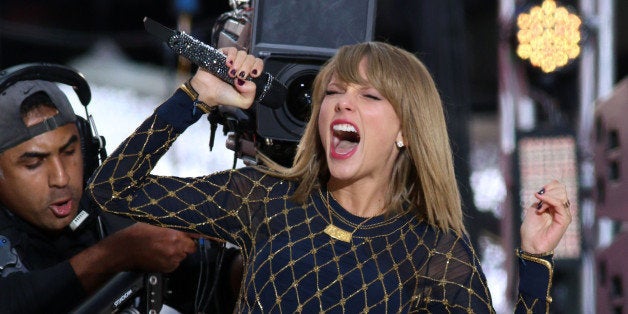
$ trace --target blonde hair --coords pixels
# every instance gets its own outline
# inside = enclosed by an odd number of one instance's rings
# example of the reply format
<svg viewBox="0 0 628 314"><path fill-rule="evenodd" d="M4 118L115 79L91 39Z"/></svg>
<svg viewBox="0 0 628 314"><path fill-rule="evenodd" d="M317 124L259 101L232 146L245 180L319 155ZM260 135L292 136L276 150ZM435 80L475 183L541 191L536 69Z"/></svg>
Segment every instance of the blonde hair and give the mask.
<svg viewBox="0 0 628 314"><path fill-rule="evenodd" d="M322 67L313 84L311 116L300 142L291 168L283 168L271 162L269 166L283 178L299 181L293 200L303 203L314 189L326 184L330 175L317 125L321 103L325 95L326 88L333 74L346 83L369 84L379 91L392 105L400 119L405 148L401 150L395 163L387 199L388 213L411 211L432 225L444 230L451 229L460 233L466 232L463 223L460 196L455 176L451 149L441 99L431 75L421 61L414 55L402 49L383 42L368 42L343 47ZM362 77L358 71L360 62L366 58L366 78ZM266 157L263 161L269 161Z"/></svg>

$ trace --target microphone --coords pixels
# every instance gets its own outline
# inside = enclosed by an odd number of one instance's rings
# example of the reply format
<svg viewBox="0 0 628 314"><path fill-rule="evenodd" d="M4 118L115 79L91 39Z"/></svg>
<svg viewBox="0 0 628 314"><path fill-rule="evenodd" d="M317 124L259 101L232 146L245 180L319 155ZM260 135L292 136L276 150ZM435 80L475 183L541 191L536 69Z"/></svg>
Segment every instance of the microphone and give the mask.
<svg viewBox="0 0 628 314"><path fill-rule="evenodd" d="M229 84L234 85L234 78L229 77L228 73L229 69L226 64L226 56L217 49L196 39L186 33L170 29L145 16L144 21L145 29L149 32L162 40L176 53L188 59L195 64ZM274 76L267 72L262 72L262 74L256 78L248 77L247 80L251 81L257 85L255 98L255 102L274 109L280 108L284 104L287 93L287 87L276 79Z"/></svg>

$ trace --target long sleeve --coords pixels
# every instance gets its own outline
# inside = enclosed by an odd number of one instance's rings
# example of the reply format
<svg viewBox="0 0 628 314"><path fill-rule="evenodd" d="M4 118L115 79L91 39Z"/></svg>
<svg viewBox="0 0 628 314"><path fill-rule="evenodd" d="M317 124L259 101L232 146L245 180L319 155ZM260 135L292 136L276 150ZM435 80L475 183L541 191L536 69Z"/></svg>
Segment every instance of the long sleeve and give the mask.
<svg viewBox="0 0 628 314"><path fill-rule="evenodd" d="M68 261L65 261L46 269L37 270L25 273L21 272L15 272L3 278L0 278L0 314L9 313L13 314L20 313L66 313L79 304L79 302L85 298L86 294Z"/></svg>
<svg viewBox="0 0 628 314"><path fill-rule="evenodd" d="M184 129L198 119L188 96L179 90L173 96L155 110L154 114L149 117L104 161L102 166L95 172L87 186L86 193L101 210L115 214L128 216L132 219L166 227L174 228L218 238L240 245L251 242L250 228L254 219L251 215L252 209L260 205L248 201L250 193L268 193L256 180L239 171L229 170L193 178L185 178L170 176L156 176L149 173ZM253 175L257 174L249 171Z"/></svg>
<svg viewBox="0 0 628 314"><path fill-rule="evenodd" d="M425 264L421 264L416 276L421 279L417 284L417 289L412 297L418 300L413 310L419 313L494 313L492 302L486 279L481 267L479 259L472 248L467 237L439 231L435 232L425 232L420 237L420 243L425 243L429 258Z"/></svg>
<svg viewBox="0 0 628 314"><path fill-rule="evenodd" d="M92 226L83 228L75 232L63 232L54 237L49 236L11 213L7 208L0 206L0 234L2 239L0 247L0 313L66 313L79 304L88 294L85 290L70 263L70 258L96 241L96 233Z"/></svg>
<svg viewBox="0 0 628 314"><path fill-rule="evenodd" d="M540 257L531 256L526 254L522 254L518 252L519 286L519 293L515 308L515 313L549 313L549 307L552 301L550 294L553 271L553 260L551 255Z"/></svg>

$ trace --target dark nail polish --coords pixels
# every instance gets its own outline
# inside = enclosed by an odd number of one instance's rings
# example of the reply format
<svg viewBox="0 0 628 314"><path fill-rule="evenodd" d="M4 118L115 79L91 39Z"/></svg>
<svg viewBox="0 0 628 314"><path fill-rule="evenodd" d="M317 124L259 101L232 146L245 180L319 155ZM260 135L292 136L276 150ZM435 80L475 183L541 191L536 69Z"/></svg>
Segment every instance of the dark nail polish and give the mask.
<svg viewBox="0 0 628 314"><path fill-rule="evenodd" d="M537 205L537 210L542 208L543 202L544 201L539 201ZM543 188L537 192L538 194L543 195L545 192L545 188Z"/></svg>
<svg viewBox="0 0 628 314"><path fill-rule="evenodd" d="M228 61L229 65L233 65L233 60L230 60Z"/></svg>
<svg viewBox="0 0 628 314"><path fill-rule="evenodd" d="M236 70L234 69L232 69L229 73L234 76L236 75Z"/></svg>
<svg viewBox="0 0 628 314"><path fill-rule="evenodd" d="M256 75L258 72L256 69L253 69L252 72L252 74Z"/></svg>
<svg viewBox="0 0 628 314"><path fill-rule="evenodd" d="M237 84L241 86L244 85L245 81L241 79L237 79Z"/></svg>
<svg viewBox="0 0 628 314"><path fill-rule="evenodd" d="M243 78L245 77L245 72L243 71L242 70L239 74L240 77Z"/></svg>

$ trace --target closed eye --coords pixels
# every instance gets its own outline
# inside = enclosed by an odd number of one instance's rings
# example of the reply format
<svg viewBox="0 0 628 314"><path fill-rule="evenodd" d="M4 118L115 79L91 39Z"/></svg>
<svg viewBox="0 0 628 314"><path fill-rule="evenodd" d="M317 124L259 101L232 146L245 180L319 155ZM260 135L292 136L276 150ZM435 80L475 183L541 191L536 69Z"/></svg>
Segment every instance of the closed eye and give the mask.
<svg viewBox="0 0 628 314"><path fill-rule="evenodd" d="M72 150L67 150L63 152L63 155L68 156L74 156L75 153L76 155L76 149L70 149Z"/></svg>
<svg viewBox="0 0 628 314"><path fill-rule="evenodd" d="M76 149L71 149L63 151L63 154L67 156L71 156L75 154L76 153Z"/></svg>
<svg viewBox="0 0 628 314"><path fill-rule="evenodd" d="M365 94L364 97L369 98L375 100L382 100L382 98L378 96L370 94Z"/></svg>
<svg viewBox="0 0 628 314"><path fill-rule="evenodd" d="M43 158L32 158L32 160L27 161L24 165L28 170L32 170L36 169L40 166L41 166L43 162Z"/></svg>

